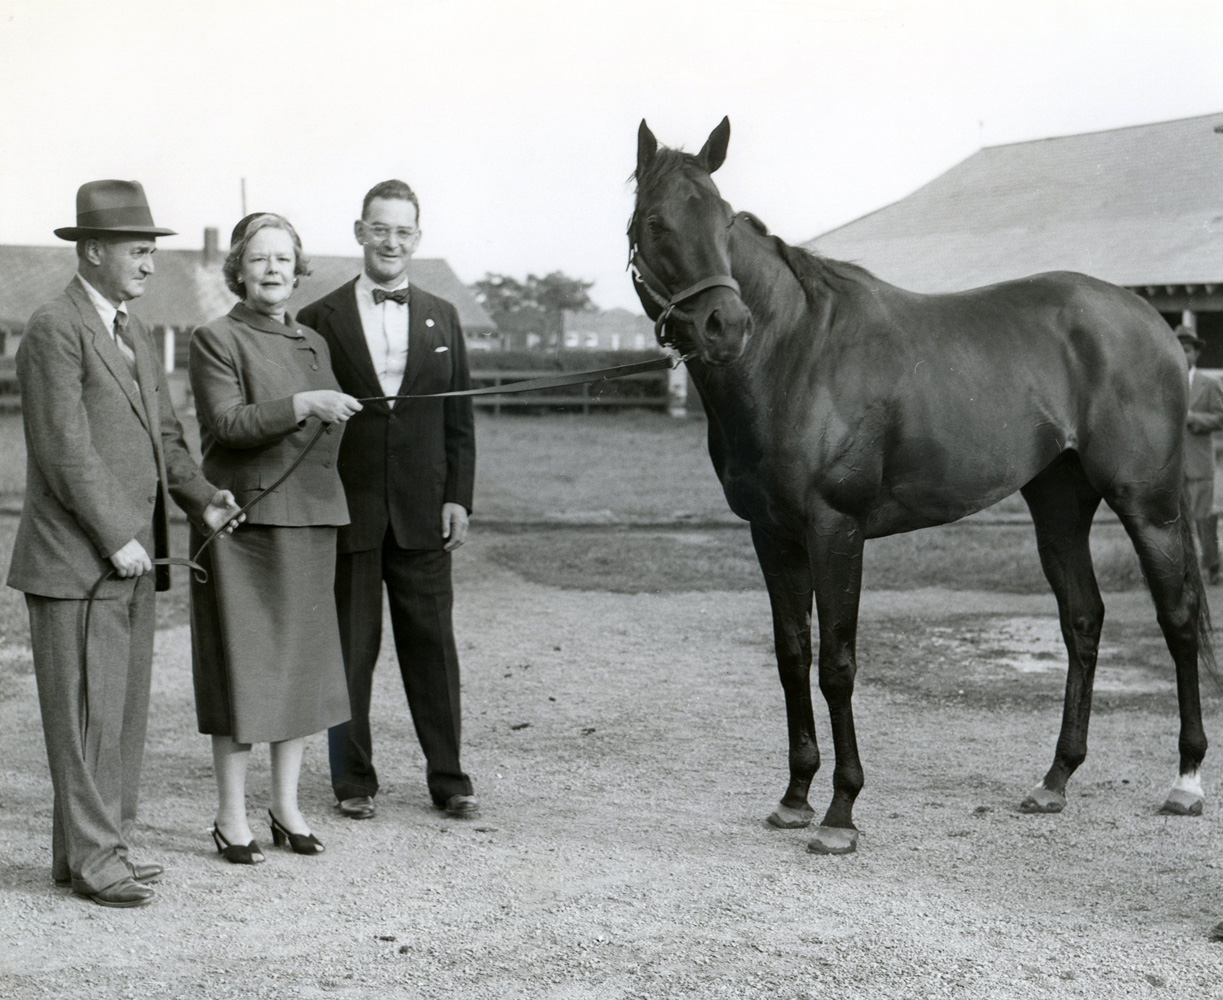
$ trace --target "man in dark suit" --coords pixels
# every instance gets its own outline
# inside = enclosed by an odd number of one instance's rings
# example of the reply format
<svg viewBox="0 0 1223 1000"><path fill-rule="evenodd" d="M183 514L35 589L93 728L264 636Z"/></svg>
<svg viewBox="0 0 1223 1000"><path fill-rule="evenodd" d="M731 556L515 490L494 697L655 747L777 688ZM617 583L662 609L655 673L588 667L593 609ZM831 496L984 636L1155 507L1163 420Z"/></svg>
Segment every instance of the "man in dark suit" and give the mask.
<svg viewBox="0 0 1223 1000"><path fill-rule="evenodd" d="M1223 387L1216 378L1199 370L1197 363L1204 342L1189 328L1182 325L1174 331L1185 353L1189 371L1189 402L1184 450L1184 479L1201 551L1202 565L1211 586L1220 583L1220 555L1217 534L1218 516L1214 511L1214 488L1215 470L1213 432L1223 430Z"/></svg>
<svg viewBox="0 0 1223 1000"><path fill-rule="evenodd" d="M336 597L353 720L329 730L331 776L340 811L353 819L372 818L378 789L369 724L372 678L382 635L382 592L385 584L399 666L416 731L426 759L428 791L435 805L455 818L473 817L478 809L471 781L460 765L460 695L459 666L452 624L451 552L465 540L474 484L475 437L469 398L371 402L347 424L338 459L352 523L339 530ZM408 283L408 264L420 241L418 198L405 182L390 179L369 190L354 231L364 257L363 274L298 312L299 319L327 339L335 374L344 392L359 398L428 394L469 387L465 342L456 310L450 303Z"/></svg>
<svg viewBox="0 0 1223 1000"><path fill-rule="evenodd" d="M55 230L57 236L77 243L78 272L63 294L38 309L28 322L16 357L27 451L27 485L7 584L26 593L37 687L54 793L53 878L100 905L127 907L151 902L161 866L130 861L126 830L135 821L150 690L156 591L169 588L168 567L152 560L168 556L167 494L193 517L218 530L238 511L232 494L211 487L190 456L171 405L163 371L145 328L124 304L142 294L153 267L156 237L173 232L154 226L143 190L137 182L106 180L83 185L77 195L77 226ZM104 584L92 606L88 638L83 634L84 607L97 581L111 570L116 578Z"/></svg>

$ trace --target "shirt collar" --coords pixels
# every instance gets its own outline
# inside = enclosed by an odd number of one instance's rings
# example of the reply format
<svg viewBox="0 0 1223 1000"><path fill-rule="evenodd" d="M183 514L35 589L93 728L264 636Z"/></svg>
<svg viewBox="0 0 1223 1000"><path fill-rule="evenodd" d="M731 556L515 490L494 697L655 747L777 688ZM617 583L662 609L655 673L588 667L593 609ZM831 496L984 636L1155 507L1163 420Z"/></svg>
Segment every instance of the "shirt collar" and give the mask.
<svg viewBox="0 0 1223 1000"><path fill-rule="evenodd" d="M400 282L389 288L383 285L377 283L363 270L358 278L356 287L358 292L364 294L369 302L373 302L373 290L376 288L383 288L388 291L392 291L409 287L409 282L406 273L403 277Z"/></svg>
<svg viewBox="0 0 1223 1000"><path fill-rule="evenodd" d="M121 303L117 308L112 304L78 272L75 276L102 320L105 328L109 331L113 331L114 322L117 313L123 313L126 322L129 318L125 303Z"/></svg>

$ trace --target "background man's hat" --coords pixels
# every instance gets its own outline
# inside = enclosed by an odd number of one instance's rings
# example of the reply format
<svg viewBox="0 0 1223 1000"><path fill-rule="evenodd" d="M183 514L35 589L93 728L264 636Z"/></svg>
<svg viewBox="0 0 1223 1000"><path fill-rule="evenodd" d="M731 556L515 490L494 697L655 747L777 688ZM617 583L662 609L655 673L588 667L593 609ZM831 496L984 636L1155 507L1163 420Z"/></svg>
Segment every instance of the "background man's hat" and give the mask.
<svg viewBox="0 0 1223 1000"><path fill-rule="evenodd" d="M75 227L65 227L54 230L54 234L62 240L76 241L102 232L135 236L153 236L176 235L175 231L155 226L143 188L138 181L100 180L83 184L76 193L77 223Z"/></svg>
<svg viewBox="0 0 1223 1000"><path fill-rule="evenodd" d="M1178 325L1174 331L1177 339L1183 343L1188 343L1200 349L1205 345L1205 341L1200 338L1188 327L1184 325Z"/></svg>

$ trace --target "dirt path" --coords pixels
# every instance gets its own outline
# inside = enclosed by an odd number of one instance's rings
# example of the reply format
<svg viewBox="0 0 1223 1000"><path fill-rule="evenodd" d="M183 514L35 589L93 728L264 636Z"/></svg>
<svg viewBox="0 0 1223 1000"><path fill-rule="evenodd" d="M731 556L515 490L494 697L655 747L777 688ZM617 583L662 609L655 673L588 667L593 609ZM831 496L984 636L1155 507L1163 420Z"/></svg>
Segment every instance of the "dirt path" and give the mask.
<svg viewBox="0 0 1223 1000"><path fill-rule="evenodd" d="M457 563L459 634L465 673L465 764L474 776L484 815L475 822L448 821L429 808L420 758L392 664L384 658L377 681L375 736L384 783L377 820L355 824L330 811L324 740L312 740L302 781L303 805L329 851L319 859L276 851L257 869L221 863L206 836L214 800L207 740L195 732L185 628L160 633L139 847L168 868L152 908L106 911L49 885L50 796L33 680L28 671L7 683L0 711L2 738L0 995L27 998L648 998L1223 997L1223 949L1207 933L1222 918L1219 805L1211 798L1204 819L1170 820L1155 815L1176 764L1170 666L1159 679L1149 668L1155 624L1145 595L1110 595L1105 640L1115 652L1112 702L1093 719L1092 753L1072 784L1069 809L1059 817L1020 816L1015 805L1048 765L1060 715L1060 673L1042 668L1055 626L1050 598L923 591L865 597L862 677L855 706L867 782L856 813L863 837L858 855L834 859L808 855L803 831L769 831L762 822L785 785L785 731L764 593L613 595L530 586L484 558L478 539ZM267 751L257 751L249 804L252 821L263 817L267 792ZM827 803L828 759L812 794L817 811ZM817 728L828 752L828 725L821 709Z"/></svg>

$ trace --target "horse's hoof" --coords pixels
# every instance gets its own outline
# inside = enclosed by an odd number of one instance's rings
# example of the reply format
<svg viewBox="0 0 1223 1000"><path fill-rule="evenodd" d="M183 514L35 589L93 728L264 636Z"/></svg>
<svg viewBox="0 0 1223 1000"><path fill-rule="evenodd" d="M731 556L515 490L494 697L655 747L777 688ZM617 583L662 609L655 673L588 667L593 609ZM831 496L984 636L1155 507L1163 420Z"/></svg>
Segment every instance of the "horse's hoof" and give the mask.
<svg viewBox="0 0 1223 1000"><path fill-rule="evenodd" d="M1053 814L1062 812L1066 805L1066 799L1064 795L1038 786L1022 801L1019 808L1021 812L1031 814Z"/></svg>
<svg viewBox="0 0 1223 1000"><path fill-rule="evenodd" d="M852 853L856 851L859 835L857 830L853 829L835 827L817 826L814 831L814 835L808 843L808 852L826 855L842 855Z"/></svg>
<svg viewBox="0 0 1223 1000"><path fill-rule="evenodd" d="M814 810L810 807L805 805L801 808L792 808L780 803L777 809L767 817L766 822L773 827L781 829L791 829L804 828L810 825L814 816Z"/></svg>
<svg viewBox="0 0 1223 1000"><path fill-rule="evenodd" d="M1204 797L1182 789L1173 789L1159 812L1161 815L1202 816Z"/></svg>

